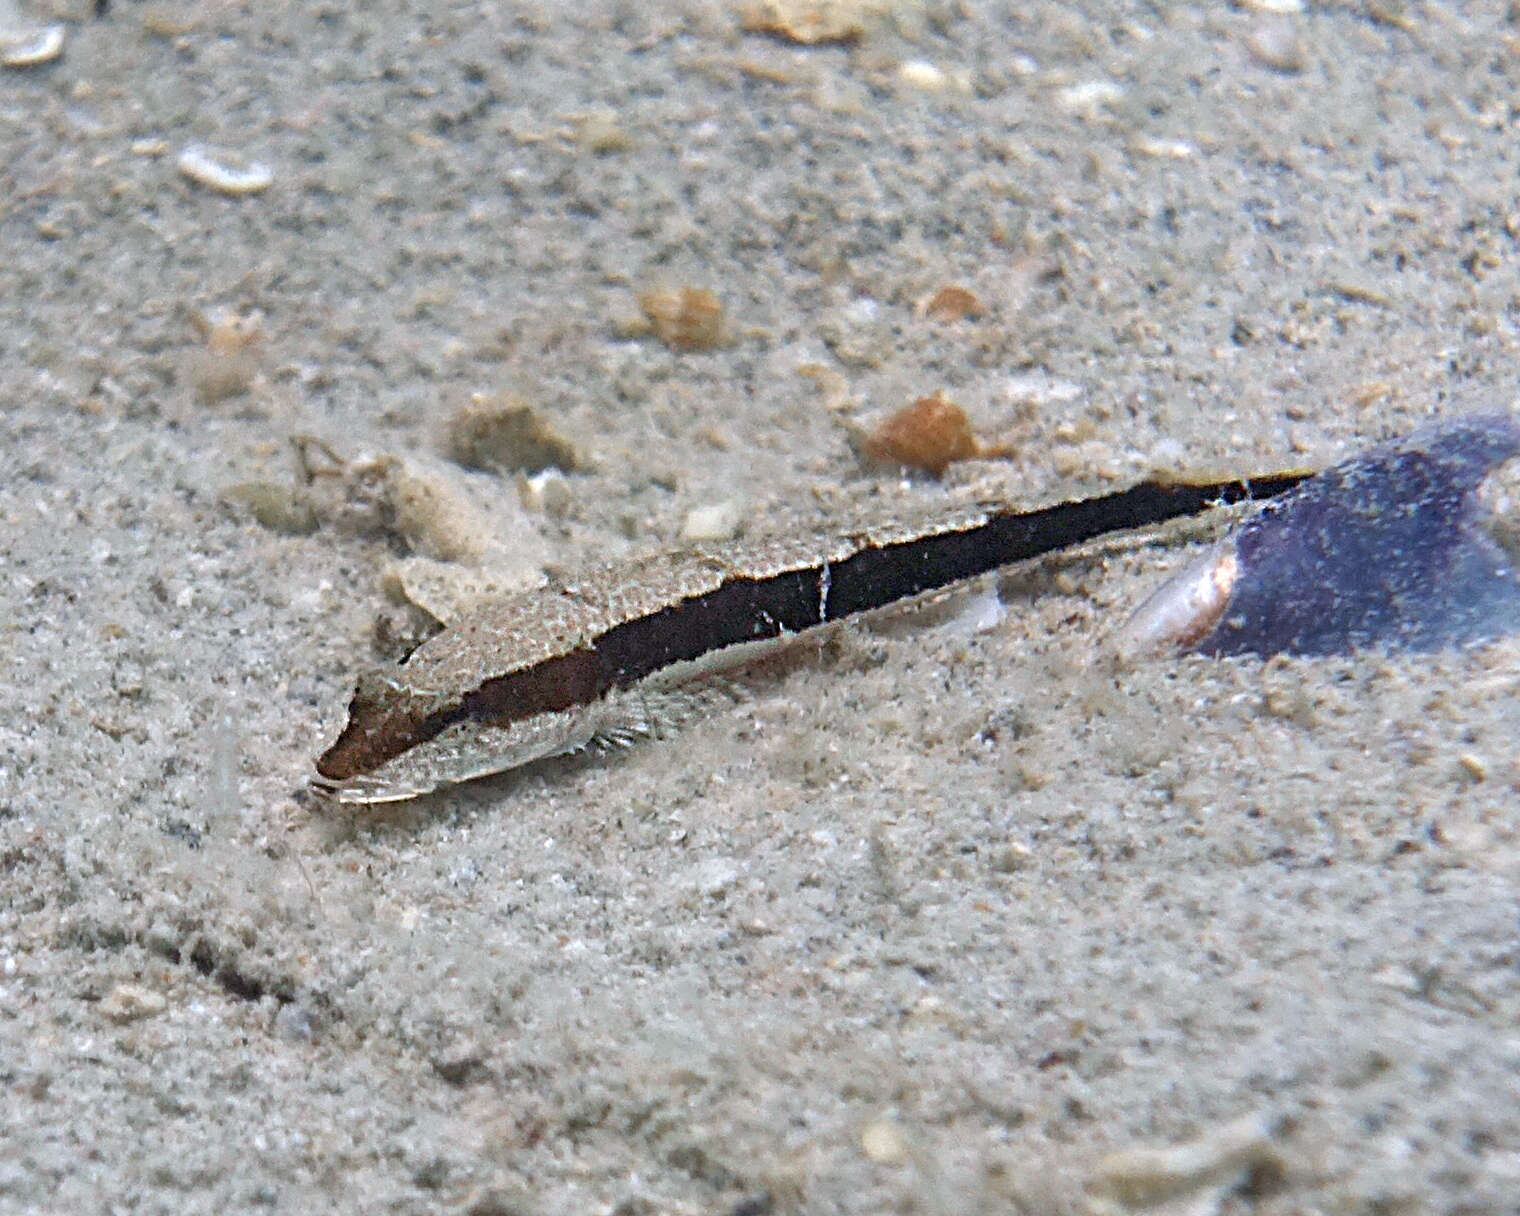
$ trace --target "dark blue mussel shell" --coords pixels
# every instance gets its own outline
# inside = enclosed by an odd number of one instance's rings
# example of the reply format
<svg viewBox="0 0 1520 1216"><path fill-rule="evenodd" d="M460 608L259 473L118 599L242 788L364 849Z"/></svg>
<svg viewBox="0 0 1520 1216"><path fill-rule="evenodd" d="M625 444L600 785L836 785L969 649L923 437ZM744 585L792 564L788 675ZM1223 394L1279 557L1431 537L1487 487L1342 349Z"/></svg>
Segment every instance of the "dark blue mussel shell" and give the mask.
<svg viewBox="0 0 1520 1216"><path fill-rule="evenodd" d="M1512 559L1494 539L1476 489L1488 474L1520 451L1520 424L1497 414L1438 423L1315 476L1240 526L1233 536L1237 571L1220 620L1190 649L1204 655L1277 654L1327 655L1363 649L1426 651L1489 640L1520 629L1520 586Z"/></svg>

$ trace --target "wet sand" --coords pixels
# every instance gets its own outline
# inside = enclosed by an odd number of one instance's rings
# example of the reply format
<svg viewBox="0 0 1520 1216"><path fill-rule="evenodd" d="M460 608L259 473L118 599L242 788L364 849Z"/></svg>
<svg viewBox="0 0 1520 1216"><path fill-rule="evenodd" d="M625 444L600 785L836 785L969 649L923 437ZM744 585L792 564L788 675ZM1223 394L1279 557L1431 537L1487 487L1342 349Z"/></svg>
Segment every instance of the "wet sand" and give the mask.
<svg viewBox="0 0 1520 1216"><path fill-rule="evenodd" d="M0 1212L1123 1212L1150 1166L1109 1154L1214 1136L1213 1159L1185 1167L1171 1211L1506 1211L1520 1186L1515 794L1520 645L1427 656L1102 663L1102 641L1200 542L1161 537L1003 576L921 611L860 624L682 730L619 755L555 762L375 815L334 813L303 793L312 760L340 728L354 677L411 626L384 589L406 533L354 483L301 485L290 440L315 435L346 463L392 456L456 489L491 525L514 578L673 544L692 511L731 503L747 532L864 501L892 514L994 492L1037 503L1114 488L1158 468L1241 472L1327 462L1440 415L1512 402L1519 292L1513 113L1520 33L1500 5L1262 8L931 4L872 12L851 44L803 46L748 32L728 4L365 6L113 4L102 17L64 1L28 15L66 27L60 60L0 71L5 262L0 267L0 597L9 678L0 685L0 1029L5 1079ZM552 511L523 507L513 477L462 470L444 458L444 424L474 393L521 395L587 458ZM850 431L938 390L1017 454L910 480L860 465ZM642 290L708 287L723 304L726 341L690 352L630 332ZM226 491L244 482L311 492L313 516L262 527ZM229 197L177 170L186 146L272 178L263 191ZM977 296L977 315L939 321L922 305L952 283Z"/></svg>

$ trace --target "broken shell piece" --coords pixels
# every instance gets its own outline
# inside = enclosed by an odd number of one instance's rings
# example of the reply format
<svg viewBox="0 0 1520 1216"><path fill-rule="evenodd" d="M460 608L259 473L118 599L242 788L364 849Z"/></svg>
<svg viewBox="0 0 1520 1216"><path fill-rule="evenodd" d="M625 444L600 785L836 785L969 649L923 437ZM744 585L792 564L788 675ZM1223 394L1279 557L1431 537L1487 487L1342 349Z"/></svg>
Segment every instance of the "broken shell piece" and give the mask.
<svg viewBox="0 0 1520 1216"><path fill-rule="evenodd" d="M1258 1113L1215 1128L1196 1140L1164 1147L1136 1147L1112 1153L1099 1162L1088 1185L1089 1195L1099 1204L1097 1211L1152 1208L1214 1191L1218 1199L1242 1186L1253 1175L1280 1176L1286 1164L1276 1142L1280 1132L1277 1118ZM1198 1211L1213 1210L1213 1203L1185 1209Z"/></svg>
<svg viewBox="0 0 1520 1216"><path fill-rule="evenodd" d="M261 163L247 161L230 154L213 155L203 147L192 145L182 151L176 163L181 175L197 185L227 196L243 196L260 193L273 183L273 172Z"/></svg>
<svg viewBox="0 0 1520 1216"><path fill-rule="evenodd" d="M575 120L575 139L578 146L594 154L603 154L626 151L634 146L634 139L621 124L616 111L603 108L578 116Z"/></svg>
<svg viewBox="0 0 1520 1216"><path fill-rule="evenodd" d="M528 571L536 574L547 556L545 544L534 526L516 505L496 491L477 499L468 480L430 462L383 458L383 509L390 531L402 538L415 555L480 567L498 579L509 574L514 584L529 579Z"/></svg>
<svg viewBox="0 0 1520 1216"><path fill-rule="evenodd" d="M1486 641L1520 629L1520 580L1512 561L1491 534L1492 521L1478 495L1479 483L1520 452L1520 424L1507 416L1479 416L1436 425L1327 470L1267 506L1146 600L1118 636L1119 651L1133 657L1170 646L1207 655L1337 654L1368 648L1425 651Z"/></svg>
<svg viewBox="0 0 1520 1216"><path fill-rule="evenodd" d="M304 434L293 439L304 495L311 503L321 524L372 539L399 539L415 555L441 562L456 562L494 571L538 570L547 557L546 545L529 519L501 495L499 486L478 499L471 486L480 487L483 479L470 480L437 462L380 454L347 461L323 440Z"/></svg>
<svg viewBox="0 0 1520 1216"><path fill-rule="evenodd" d="M344 459L326 442L314 435L300 434L291 437L300 484L314 506L320 524L344 533L376 539L390 534L394 513L389 502L391 471L398 458L386 455L351 461Z"/></svg>
<svg viewBox="0 0 1520 1216"><path fill-rule="evenodd" d="M495 565L483 568L472 568L419 556L395 559L383 572L382 584L393 598L412 604L441 624L447 626L481 604L509 593L540 585L544 578L536 564L525 562L516 566Z"/></svg>
<svg viewBox="0 0 1520 1216"><path fill-rule="evenodd" d="M55 60L61 56L65 37L65 30L63 25L52 25L36 31L7 31L0 34L0 65L12 68L23 68L36 66Z"/></svg>
<svg viewBox="0 0 1520 1216"><path fill-rule="evenodd" d="M803 45L854 42L866 32L867 19L873 10L882 7L874 0L763 0L745 6L741 14L741 26L745 31L763 33Z"/></svg>

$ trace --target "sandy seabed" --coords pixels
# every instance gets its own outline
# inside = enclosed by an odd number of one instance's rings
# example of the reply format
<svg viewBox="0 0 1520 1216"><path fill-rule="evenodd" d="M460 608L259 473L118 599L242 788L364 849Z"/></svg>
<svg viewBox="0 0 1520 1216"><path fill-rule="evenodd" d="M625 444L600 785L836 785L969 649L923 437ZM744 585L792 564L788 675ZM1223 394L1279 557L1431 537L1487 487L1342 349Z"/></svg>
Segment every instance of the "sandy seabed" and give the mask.
<svg viewBox="0 0 1520 1216"><path fill-rule="evenodd" d="M1117 672L1095 658L1104 637L1197 542L1136 543L996 579L1007 619L986 629L985 596L840 630L816 656L673 734L615 757L555 762L378 815L339 815L303 793L312 758L340 728L355 672L374 661L404 528L352 486L350 502L260 527L230 486L300 487L290 440L313 435L345 462L396 458L472 502L522 576L669 545L692 513L728 503L751 533L798 509L868 499L889 513L994 492L1037 503L1116 486L1159 467L1239 471L1325 462L1442 414L1512 402L1520 296L1516 125L1520 32L1505 4L988 4L864 4L859 38L809 47L750 32L727 4L110 4L52 0L26 15L65 28L60 59L0 70L0 606L7 677L0 685L0 1212L947 1213L1130 1211L1399 1213L1513 1211L1520 1191L1520 981L1516 911L1519 648L1312 660L1160 660ZM547 511L522 507L513 479L446 462L443 425L474 394L518 393L586 456ZM909 481L861 467L850 430L938 390L1016 453ZM689 284L717 294L728 340L690 352L630 332L641 291ZM177 167L188 146L231 168L233 195ZM922 307L944 285L971 291L978 311L951 321ZM1134 1155L1203 1138L1192 1155Z"/></svg>

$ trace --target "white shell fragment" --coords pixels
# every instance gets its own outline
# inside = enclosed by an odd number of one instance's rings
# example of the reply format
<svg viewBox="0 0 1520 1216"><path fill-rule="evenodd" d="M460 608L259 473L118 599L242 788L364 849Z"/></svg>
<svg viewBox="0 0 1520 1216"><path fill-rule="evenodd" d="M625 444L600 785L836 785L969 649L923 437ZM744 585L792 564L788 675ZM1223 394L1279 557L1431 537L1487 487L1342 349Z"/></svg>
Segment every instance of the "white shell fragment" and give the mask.
<svg viewBox="0 0 1520 1216"><path fill-rule="evenodd" d="M1217 543L1150 595L1115 636L1113 647L1116 656L1125 660L1138 660L1189 647L1204 638L1219 621L1228 605L1240 567L1232 538Z"/></svg>
<svg viewBox="0 0 1520 1216"><path fill-rule="evenodd" d="M1125 89L1118 84L1108 80L1093 80L1069 85L1059 89L1055 94L1055 101L1059 108L1083 120L1094 121L1107 109L1115 105L1124 97Z"/></svg>
<svg viewBox="0 0 1520 1216"><path fill-rule="evenodd" d="M167 1000L161 993L140 984L123 983L115 986L100 1002L100 1012L109 1020L118 1024L124 1024L158 1015L167 1008Z"/></svg>
<svg viewBox="0 0 1520 1216"><path fill-rule="evenodd" d="M206 149L198 145L191 145L182 151L177 161L177 168L181 175L197 185L227 196L243 196L260 193L273 183L273 172L266 166L257 162L236 163L241 159L227 154L224 159L217 159Z"/></svg>
<svg viewBox="0 0 1520 1216"><path fill-rule="evenodd" d="M1127 1212L1158 1207L1187 1199L1207 1200L1179 1210L1210 1211L1230 1192L1239 1188L1254 1170L1280 1173L1286 1165L1277 1144L1280 1130L1278 1118L1261 1112L1218 1127L1196 1140L1171 1146L1130 1148L1110 1154L1100 1162L1089 1185L1093 1212Z"/></svg>
<svg viewBox="0 0 1520 1216"><path fill-rule="evenodd" d="M35 31L10 31L0 32L0 65L12 68L25 68L43 64L61 57L66 29L61 25L52 25Z"/></svg>
<svg viewBox="0 0 1520 1216"><path fill-rule="evenodd" d="M525 510L562 517L572 504L572 493L569 482L559 470L551 468L532 475L519 472L516 483L519 500Z"/></svg>

